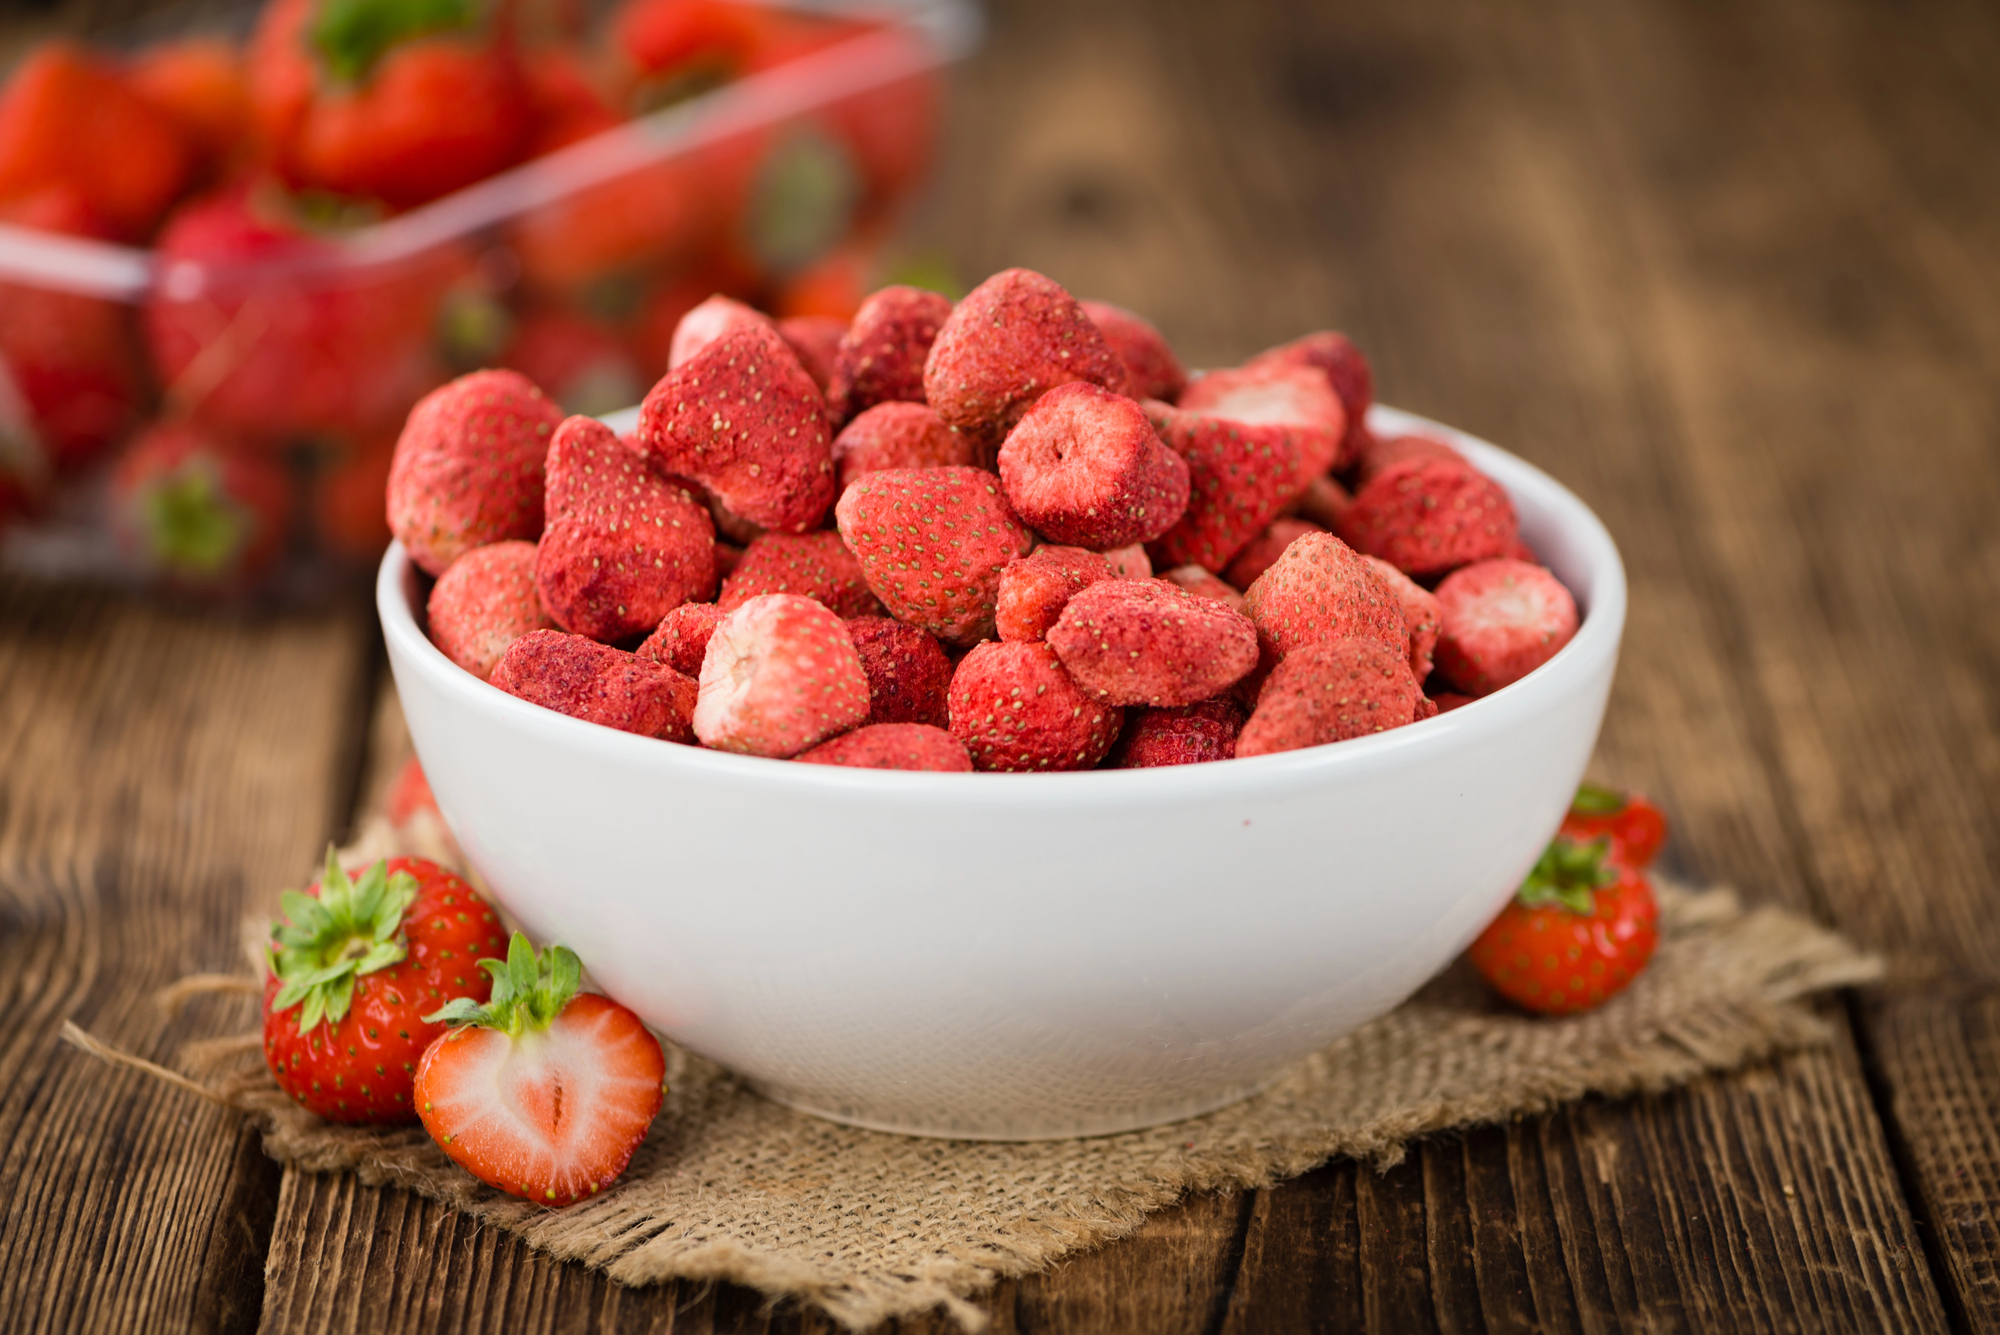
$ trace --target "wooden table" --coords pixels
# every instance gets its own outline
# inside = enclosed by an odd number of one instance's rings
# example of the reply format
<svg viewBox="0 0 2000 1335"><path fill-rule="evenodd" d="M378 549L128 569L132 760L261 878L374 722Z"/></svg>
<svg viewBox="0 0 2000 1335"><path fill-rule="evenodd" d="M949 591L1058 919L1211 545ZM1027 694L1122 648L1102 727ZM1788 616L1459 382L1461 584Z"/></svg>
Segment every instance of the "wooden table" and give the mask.
<svg viewBox="0 0 2000 1335"><path fill-rule="evenodd" d="M1632 624L1595 771L1665 799L1681 868L1814 915L1890 958L1886 983L1832 1004L1834 1046L1676 1092L1437 1139L1385 1176L1340 1162L1272 1190L1196 1198L1121 1241L986 1299L999 1331L1966 1329L2000 1327L2000 894L2000 149L2000 15L1964 0L1779 0L1753 8L1667 0L1424 0L1344 6L1025 2L1006 6L963 77L942 191L916 235L968 276L1017 262L1154 315L1193 363L1222 364L1313 327L1343 326L1373 355L1383 398L1498 439L1562 477L1598 509L1622 544L1633 577ZM353 817L382 663L365 605L253 621L161 609L92 592L0 586L0 1327L24 1330L808 1330L827 1323L729 1287L625 1291L404 1193L278 1169L239 1120L57 1045L62 1019L165 1061L187 1040L245 1028L245 1002L203 1001L170 1018L148 998L176 975L236 965L238 920L300 874Z"/></svg>

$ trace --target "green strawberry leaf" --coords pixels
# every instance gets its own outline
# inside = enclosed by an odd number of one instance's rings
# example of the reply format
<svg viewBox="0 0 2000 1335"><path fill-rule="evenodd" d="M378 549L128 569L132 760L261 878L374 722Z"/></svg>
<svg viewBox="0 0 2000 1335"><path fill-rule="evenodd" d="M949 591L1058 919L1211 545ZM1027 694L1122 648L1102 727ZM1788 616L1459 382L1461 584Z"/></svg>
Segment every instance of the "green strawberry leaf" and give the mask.
<svg viewBox="0 0 2000 1335"><path fill-rule="evenodd" d="M273 1014L299 1007L298 1028L303 1035L323 1021L338 1023L350 1010L357 979L407 958L408 944L403 929L404 916L420 890L416 878L401 870L391 877L385 860L371 865L357 881L349 880L330 846L317 897L294 890L280 892L280 906L290 922L274 926L270 968L280 984L269 1005Z"/></svg>
<svg viewBox="0 0 2000 1335"><path fill-rule="evenodd" d="M1622 810L1628 801L1621 791L1586 782L1579 786L1572 803L1572 811L1584 815L1612 815Z"/></svg>
<svg viewBox="0 0 2000 1335"><path fill-rule="evenodd" d="M1617 873L1603 861L1609 849L1609 839L1600 839L1584 844L1559 836L1550 843L1518 891L1517 899L1530 908L1556 903L1582 916L1595 912L1595 889L1617 880Z"/></svg>
<svg viewBox="0 0 2000 1335"><path fill-rule="evenodd" d="M310 32L310 42L335 80L353 86L367 81L378 62L396 46L423 36L472 28L479 21L482 6L472 0L323 0Z"/></svg>
<svg viewBox="0 0 2000 1335"><path fill-rule="evenodd" d="M491 999L482 1007L467 998L457 998L423 1019L428 1023L443 1023L456 1027L468 1025L494 1029L515 1037L528 1029L545 1029L563 1010L581 987L581 966L577 956L562 945L553 945L539 957L524 934L517 932L511 937L507 961L484 959L477 962L494 978Z"/></svg>

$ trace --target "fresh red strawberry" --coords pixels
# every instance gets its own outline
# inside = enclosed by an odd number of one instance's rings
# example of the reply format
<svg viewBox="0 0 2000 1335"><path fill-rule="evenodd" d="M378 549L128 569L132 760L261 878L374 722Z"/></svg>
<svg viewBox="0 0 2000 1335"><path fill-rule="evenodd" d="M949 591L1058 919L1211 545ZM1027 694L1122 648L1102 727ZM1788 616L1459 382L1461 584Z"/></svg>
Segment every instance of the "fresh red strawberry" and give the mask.
<svg viewBox="0 0 2000 1335"><path fill-rule="evenodd" d="M1257 629L1247 617L1217 600L1198 597L1162 580L1107 580L1090 585L1071 598L1045 638L1078 686L1094 698L1118 705L1180 706L1204 700L1227 689L1253 669L1259 658Z"/></svg>
<svg viewBox="0 0 2000 1335"><path fill-rule="evenodd" d="M1375 638L1400 657L1409 658L1409 632L1398 594L1360 556L1331 534L1312 532L1297 537L1245 593L1246 611L1258 628L1261 638L1282 656L1317 640L1356 636Z"/></svg>
<svg viewBox="0 0 2000 1335"><path fill-rule="evenodd" d="M123 237L136 240L148 234L189 180L194 155L178 125L85 51L65 41L41 45L14 69L0 94L0 200L15 200L55 186L70 186L79 192L94 213Z"/></svg>
<svg viewBox="0 0 2000 1335"><path fill-rule="evenodd" d="M768 593L795 593L817 600L843 618L876 615L883 609L869 588L860 565L835 531L821 531L802 535L767 533L752 541L724 586L716 603L723 612L731 611L751 598Z"/></svg>
<svg viewBox="0 0 2000 1335"><path fill-rule="evenodd" d="M1026 556L1012 560L1001 570L995 614L995 629L1001 639L1031 641L1043 639L1072 597L1091 584L1115 578L1109 562L1099 554L1079 548L1059 545L1042 545Z"/></svg>
<svg viewBox="0 0 2000 1335"><path fill-rule="evenodd" d="M1547 1014L1570 1014L1595 1007L1627 986L1647 964L1657 944L1657 909L1651 885L1640 871L1606 856L1607 842L1580 843L1559 835L1549 846L1516 895L1470 947L1469 955L1476 967L1503 996L1526 1009Z"/></svg>
<svg viewBox="0 0 2000 1335"><path fill-rule="evenodd" d="M1322 330L1261 354L1246 364L1246 368L1277 364L1309 366L1322 372L1342 402L1346 418L1346 433L1340 456L1343 464L1360 456L1370 438L1366 418L1373 401L1372 371L1364 356L1344 334Z"/></svg>
<svg viewBox="0 0 2000 1335"><path fill-rule="evenodd" d="M492 975L491 1001L457 1000L428 1017L451 1028L425 1051L416 1074L416 1105L425 1128L450 1158L492 1187L545 1206L562 1207L601 1193L624 1170L664 1101L665 1058L661 1046L632 1011L599 994L581 992L581 965L574 953L556 944L538 956L525 936L515 933L504 960L482 959L479 964Z"/></svg>
<svg viewBox="0 0 2000 1335"><path fill-rule="evenodd" d="M492 909L464 880L432 862L404 856L377 862L352 881L329 849L325 873L307 892L284 891L279 900L290 925L276 926L264 992L263 1044L267 1062L284 1092L319 1117L338 1122L378 1124L414 1121L413 1086L418 1060L445 1026L425 1017L452 999L484 1000L491 986L474 962L482 952L498 952L506 939Z"/></svg>
<svg viewBox="0 0 2000 1335"><path fill-rule="evenodd" d="M456 2L415 4L405 0L276 0L264 10L251 51L251 101L260 140L274 168L294 184L407 209L478 181L520 160L535 125L528 87L486 4Z"/></svg>
<svg viewBox="0 0 2000 1335"><path fill-rule="evenodd" d="M821 393L775 330L766 324L741 324L709 343L657 383L642 405L638 437L665 471L696 479L735 514L765 528L803 534L817 525L835 498L831 441Z"/></svg>
<svg viewBox="0 0 2000 1335"><path fill-rule="evenodd" d="M783 275L771 300L771 308L781 319L828 318L851 323L865 297L865 278L875 262L874 250L857 239L835 247L804 266ZM801 216L795 197L786 195L782 186L769 192L768 201L762 201L762 211L774 221ZM846 154L836 151L827 165L836 169L847 166ZM841 216L837 200L820 214L822 219L837 219ZM822 235L835 233L835 228L822 221L813 228Z"/></svg>
<svg viewBox="0 0 2000 1335"><path fill-rule="evenodd" d="M1011 505L1024 522L1053 541L1098 550L1128 546L1157 538L1179 521L1189 502L1189 466L1162 442L1142 408L1132 400L1084 382L1070 382L1043 394L1020 418L999 450L998 468Z"/></svg>
<svg viewBox="0 0 2000 1335"><path fill-rule="evenodd" d="M434 343L438 305L470 265L468 251L446 245L402 264L365 266L352 265L337 239L308 230L299 204L273 188L236 188L190 203L171 216L156 247L159 281L152 285L143 314L149 347L171 410L276 445L333 431L367 437L396 427L426 390L443 378Z"/></svg>
<svg viewBox="0 0 2000 1335"><path fill-rule="evenodd" d="M153 427L135 439L118 461L111 483L110 502L114 533L142 570L189 589L236 591L251 583L274 563L284 548L295 505L293 481L282 467L258 456L229 448L196 426L181 424Z"/></svg>
<svg viewBox="0 0 2000 1335"><path fill-rule="evenodd" d="M665 372L667 341L680 317L709 293L730 285L705 272L687 285L675 282L644 292L643 280L691 260L708 244L717 225L715 203L704 186L700 160L676 157L636 168L530 209L507 228L510 245L520 261L525 282L534 292L605 314L628 313L635 298L644 304L638 318L641 367L647 375Z"/></svg>
<svg viewBox="0 0 2000 1335"><path fill-rule="evenodd" d="M1609 840L1607 858L1642 871L1651 865L1665 841L1668 827L1664 812L1645 795L1588 783L1581 784L1561 828L1561 835L1581 845L1601 839Z"/></svg>
<svg viewBox="0 0 2000 1335"><path fill-rule="evenodd" d="M836 372L839 346L849 327L849 321L827 315L800 315L779 320L776 326L780 335L798 357L801 364L824 394Z"/></svg>
<svg viewBox="0 0 2000 1335"><path fill-rule="evenodd" d="M16 472L32 490L39 487L38 473L68 473L97 457L133 425L144 400L135 326L130 310L118 303L28 283L0 283L0 377L11 383L12 395L0 388L0 414L21 419L0 426L12 439L13 450L34 454L12 465L0 458L0 472ZM103 239L107 233L73 186L57 185L0 207L0 222L75 237Z"/></svg>
<svg viewBox="0 0 2000 1335"><path fill-rule="evenodd" d="M692 741L691 720L697 696L696 681L660 663L560 631L534 630L511 642L488 678L493 686L530 703L585 721L640 735L681 743Z"/></svg>
<svg viewBox="0 0 2000 1335"><path fill-rule="evenodd" d="M693 723L696 734L707 747L770 757L787 758L861 724L869 716L869 682L853 642L839 616L814 600L794 594L779 593L756 596L723 617L712 634L704 660Z"/></svg>
<svg viewBox="0 0 2000 1335"><path fill-rule="evenodd" d="M428 394L412 412L398 441L387 490L387 513L392 529L419 567L440 575L461 553L503 539L538 539L544 522L545 465L553 436L563 420L563 412L524 377L513 371L481 371L458 379Z"/></svg>
<svg viewBox="0 0 2000 1335"><path fill-rule="evenodd" d="M954 667L935 638L921 629L887 617L865 616L849 619L846 626L869 682L869 724L916 723L945 727L949 723L948 692Z"/></svg>
<svg viewBox="0 0 2000 1335"><path fill-rule="evenodd" d="M1421 683L1432 671L1436 643L1442 627L1442 609L1435 595L1424 589L1387 562L1375 557L1362 557L1364 561L1394 593L1401 607L1410 639L1410 662L1413 673Z"/></svg>
<svg viewBox="0 0 2000 1335"><path fill-rule="evenodd" d="M722 294L715 294L702 301L682 316L675 328L669 351L668 370L682 366L709 344L739 328L751 326L775 327L766 315L743 303Z"/></svg>
<svg viewBox="0 0 2000 1335"><path fill-rule="evenodd" d="M627 77L636 85L627 91L636 111L649 109L715 84L742 76L767 24L758 7L729 0L629 0L618 9L610 26L613 50L632 71Z"/></svg>
<svg viewBox="0 0 2000 1335"><path fill-rule="evenodd" d="M1098 327L1109 345L1127 368L1132 396L1174 402L1188 385L1187 372L1172 348L1152 324L1133 312L1107 302L1085 300L1080 303L1085 312Z"/></svg>
<svg viewBox="0 0 2000 1335"><path fill-rule="evenodd" d="M1376 473L1361 487L1342 518L1340 536L1357 550L1386 559L1414 578L1425 579L1470 563L1505 555L1517 540L1518 518L1505 489L1466 463L1429 458L1407 458Z"/></svg>
<svg viewBox="0 0 2000 1335"><path fill-rule="evenodd" d="M539 539L536 578L543 605L563 628L608 643L650 632L670 610L687 601L704 601L714 594L714 533L706 508L684 480L661 475L645 453L593 417L572 416L556 430L547 454L546 526Z"/></svg>
<svg viewBox="0 0 2000 1335"><path fill-rule="evenodd" d="M431 640L451 661L485 681L508 646L528 632L556 629L536 590L536 544L514 539L477 548L460 557L435 583L428 601L428 623Z"/></svg>
<svg viewBox="0 0 2000 1335"><path fill-rule="evenodd" d="M1437 673L1450 685L1476 697L1489 694L1522 678L1554 656L1575 635L1580 619L1571 593L1545 567L1501 557L1463 567L1438 584L1436 594L1441 616L1441 629L1436 648Z"/></svg>
<svg viewBox="0 0 2000 1335"><path fill-rule="evenodd" d="M948 425L969 435L984 448L995 450L1015 423L1046 391L1079 379L1120 394L1129 387L1125 368L1078 302L1056 282L1030 270L1004 270L986 280L959 302L934 339L924 372L925 399Z"/></svg>
<svg viewBox="0 0 2000 1335"><path fill-rule="evenodd" d="M949 691L950 730L967 748L979 770L1023 772L1090 769L1102 760L1118 737L1125 711L1091 697L1072 679L1052 649L1042 642L1005 641L979 643L960 661Z"/></svg>
<svg viewBox="0 0 2000 1335"><path fill-rule="evenodd" d="M1309 368L1281 364L1213 371L1190 384L1177 401L1179 408L1249 425L1282 428L1292 435L1298 458L1295 493L1337 464L1346 430L1346 412L1324 376Z"/></svg>
<svg viewBox="0 0 2000 1335"><path fill-rule="evenodd" d="M1245 723L1245 712L1236 702L1226 696L1182 706L1133 710L1107 764L1113 768L1136 768L1170 766L1230 759L1235 755L1237 739Z"/></svg>
<svg viewBox="0 0 2000 1335"><path fill-rule="evenodd" d="M833 440L832 452L842 493L861 475L882 470L974 465L976 452L971 440L947 427L926 404L886 401L855 415Z"/></svg>
<svg viewBox="0 0 2000 1335"><path fill-rule="evenodd" d="M972 645L993 632L1000 574L1009 561L1030 551L1033 536L1008 507L997 475L973 468L944 467L909 470L885 470L865 475L843 494L835 511L841 536L860 562L871 588L893 616L929 631L948 644Z"/></svg>
<svg viewBox="0 0 2000 1335"><path fill-rule="evenodd" d="M634 652L639 656L664 665L682 674L698 680L709 640L724 613L714 602L685 603L666 614L659 626Z"/></svg>
<svg viewBox="0 0 2000 1335"><path fill-rule="evenodd" d="M174 122L197 157L196 175L204 182L218 181L245 162L251 151L248 83L244 55L233 42L212 38L196 37L153 44L136 53L124 70L127 86Z"/></svg>
<svg viewBox="0 0 2000 1335"><path fill-rule="evenodd" d="M383 814L392 826L400 828L408 824L421 813L427 812L442 817L419 759L412 754L402 765L383 802Z"/></svg>
<svg viewBox="0 0 2000 1335"><path fill-rule="evenodd" d="M581 51L560 42L530 51L522 58L521 69L532 108L534 125L526 155L531 158L574 144L621 123L624 119L611 105L604 90L591 72Z"/></svg>
<svg viewBox="0 0 2000 1335"><path fill-rule="evenodd" d="M1392 651L1375 637L1316 640L1288 653L1269 674L1257 698L1256 708L1237 740L1236 756L1250 757L1320 745L1372 734L1415 722L1425 699L1402 651Z"/></svg>
<svg viewBox="0 0 2000 1335"><path fill-rule="evenodd" d="M1296 539L1308 533L1325 531L1321 526L1302 519L1281 517L1240 551L1223 573L1226 582L1238 589L1247 589L1273 564Z"/></svg>
<svg viewBox="0 0 2000 1335"><path fill-rule="evenodd" d="M940 727L917 723L883 723L867 725L818 745L793 758L804 763L866 768L946 772L972 772L973 766L965 746L948 731Z"/></svg>
<svg viewBox="0 0 2000 1335"><path fill-rule="evenodd" d="M923 403L925 362L939 330L952 313L952 301L938 293L917 287L897 285L878 290L865 298L840 343L827 396L833 418L839 423L884 401Z"/></svg>
<svg viewBox="0 0 2000 1335"><path fill-rule="evenodd" d="M535 310L522 317L498 357L499 365L518 371L540 387L568 413L596 416L628 407L640 398L645 387L638 367L624 343L602 324L558 310Z"/></svg>
<svg viewBox="0 0 2000 1335"><path fill-rule="evenodd" d="M1236 554L1283 512L1289 500L1298 493L1300 466L1296 433L1283 426L1255 426L1174 408L1158 401L1148 401L1145 409L1164 443L1188 464L1191 495L1180 521L1147 546L1155 565L1165 568L1194 562L1210 570L1225 569Z"/></svg>
<svg viewBox="0 0 2000 1335"><path fill-rule="evenodd" d="M358 564L374 564L393 539L386 517L385 497L396 441L394 432L336 447L313 476L310 495L313 534L322 552Z"/></svg>

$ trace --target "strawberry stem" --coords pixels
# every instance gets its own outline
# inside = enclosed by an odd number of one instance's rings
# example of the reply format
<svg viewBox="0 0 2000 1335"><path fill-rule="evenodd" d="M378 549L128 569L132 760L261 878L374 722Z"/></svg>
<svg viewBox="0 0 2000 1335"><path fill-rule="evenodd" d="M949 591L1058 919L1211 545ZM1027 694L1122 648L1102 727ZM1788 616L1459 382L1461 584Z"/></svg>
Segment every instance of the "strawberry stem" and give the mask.
<svg viewBox="0 0 2000 1335"><path fill-rule="evenodd" d="M1618 790L1587 782L1580 785L1573 800L1571 811L1583 815L1612 815L1624 809L1627 804L1627 796Z"/></svg>
<svg viewBox="0 0 2000 1335"><path fill-rule="evenodd" d="M336 81L353 86L366 80L378 61L395 46L418 37L473 27L480 8L471 0L323 0L310 37Z"/></svg>
<svg viewBox="0 0 2000 1335"><path fill-rule="evenodd" d="M318 897L290 889L280 892L280 904L288 923L274 926L271 968L281 985L270 1006L275 1013L300 1005L299 1032L304 1035L323 1020L337 1024L350 1009L356 979L403 960L409 951L402 929L403 915L418 893L417 880L407 872L388 873L386 859L374 863L355 881L349 879L330 845Z"/></svg>
<svg viewBox="0 0 2000 1335"><path fill-rule="evenodd" d="M1604 863L1610 840L1601 838L1584 845L1559 836L1550 843L1518 891L1516 896L1523 905L1534 907L1557 903L1578 914L1588 915L1595 911L1595 889L1616 880L1618 874Z"/></svg>
<svg viewBox="0 0 2000 1335"><path fill-rule="evenodd" d="M423 1017L426 1023L444 1023L454 1027L469 1025L494 1029L515 1037L527 1030L546 1029L580 990L581 966L576 954L558 943L538 956L525 934L517 932L511 937L507 960L483 959L477 962L494 979L490 1000L483 1006L467 997L456 998L433 1014Z"/></svg>

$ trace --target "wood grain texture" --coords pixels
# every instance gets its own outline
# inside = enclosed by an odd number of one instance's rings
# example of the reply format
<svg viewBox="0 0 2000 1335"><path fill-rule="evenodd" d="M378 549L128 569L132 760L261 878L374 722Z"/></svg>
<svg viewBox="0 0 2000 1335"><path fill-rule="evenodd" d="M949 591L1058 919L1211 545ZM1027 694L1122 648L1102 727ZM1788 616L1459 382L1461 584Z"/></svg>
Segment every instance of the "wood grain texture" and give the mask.
<svg viewBox="0 0 2000 1335"><path fill-rule="evenodd" d="M170 1017L151 1002L153 991L187 972L240 969L240 917L279 884L296 883L352 798L353 716L367 659L364 626L353 608L326 615L238 621L145 608L123 599L0 582L0 1004L11 1018L0 1035L0 1320L10 1330L241 1330L253 1327L279 1176L241 1121L131 1072L110 1070L55 1041L65 1017L116 1045L169 1062L184 1041L245 1029L256 1013L245 999L201 1001Z"/></svg>

